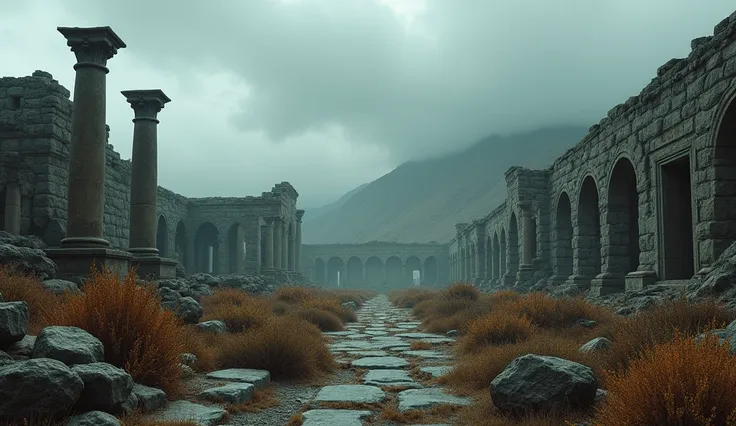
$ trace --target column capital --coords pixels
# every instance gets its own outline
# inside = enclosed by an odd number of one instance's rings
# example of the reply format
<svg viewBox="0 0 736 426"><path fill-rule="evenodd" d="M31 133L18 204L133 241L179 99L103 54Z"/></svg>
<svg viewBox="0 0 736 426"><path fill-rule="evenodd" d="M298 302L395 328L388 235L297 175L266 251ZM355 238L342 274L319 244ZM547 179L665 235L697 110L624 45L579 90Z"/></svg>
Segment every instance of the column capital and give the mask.
<svg viewBox="0 0 736 426"><path fill-rule="evenodd" d="M157 114L163 109L165 104L171 101L169 97L165 95L161 89L151 89L149 90L133 90L121 91L121 93L131 105L135 113L134 122L142 119L154 121L158 123Z"/></svg>
<svg viewBox="0 0 736 426"><path fill-rule="evenodd" d="M298 223L302 223L302 219L305 213L305 210L301 209L297 209L299 210L296 210L296 218Z"/></svg>
<svg viewBox="0 0 736 426"><path fill-rule="evenodd" d="M267 227L273 227L274 225L274 218L272 217L263 217L264 222L265 222Z"/></svg>
<svg viewBox="0 0 736 426"><path fill-rule="evenodd" d="M522 216L532 216L533 214L533 207L532 202L528 201L522 201L518 203L519 209L520 207L520 212Z"/></svg>
<svg viewBox="0 0 736 426"><path fill-rule="evenodd" d="M88 27L84 28L76 27L57 27L57 29L67 40L67 44L75 54L78 63L73 67L76 69L80 66L95 66L108 71L106 67L107 61L117 53L118 49L124 48L127 46L114 31L108 26L103 27Z"/></svg>

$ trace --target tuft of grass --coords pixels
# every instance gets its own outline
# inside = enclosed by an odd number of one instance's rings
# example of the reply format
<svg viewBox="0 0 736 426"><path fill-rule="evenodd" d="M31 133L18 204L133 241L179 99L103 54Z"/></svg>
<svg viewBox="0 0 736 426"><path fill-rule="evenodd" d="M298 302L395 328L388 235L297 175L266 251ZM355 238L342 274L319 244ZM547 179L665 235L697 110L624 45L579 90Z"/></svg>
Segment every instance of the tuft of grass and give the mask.
<svg viewBox="0 0 736 426"><path fill-rule="evenodd" d="M107 269L99 271L93 269L84 286L84 294L69 296L62 309L57 309L50 320L53 325L74 326L84 329L103 343L106 362L126 370L137 383L159 388L169 393L175 393L179 388L180 382L179 355L183 352L184 328L180 320L170 311L161 309L161 301L152 285L138 286L135 272L131 269L122 284L119 275Z"/></svg>
<svg viewBox="0 0 736 426"><path fill-rule="evenodd" d="M730 353L728 345L720 345L717 336L709 335L699 343L676 332L673 341L657 344L643 352L641 356L631 361L626 371L604 373L609 394L595 416L595 423L602 426L617 425L696 425L711 426L736 424L736 395L733 391L736 386L736 360Z"/></svg>
<svg viewBox="0 0 736 426"><path fill-rule="evenodd" d="M469 300L474 301L479 299L481 295L480 290L472 284L463 282L458 282L452 284L446 288L441 291L442 295L447 299L456 299Z"/></svg>
<svg viewBox="0 0 736 426"><path fill-rule="evenodd" d="M168 421L164 420L156 420L138 411L136 411L119 419L122 426L200 426L199 422L192 420L172 420Z"/></svg>
<svg viewBox="0 0 736 426"><path fill-rule="evenodd" d="M311 300L314 296L311 290L304 287L292 286L290 287L281 287L277 289L273 296L276 301L282 301L291 304L301 304L306 301Z"/></svg>
<svg viewBox="0 0 736 426"><path fill-rule="evenodd" d="M437 292L432 290L417 288L410 288L410 289L399 291L393 291L389 293L389 300L396 306L402 308L413 308L418 303L425 300L431 299L437 296Z"/></svg>
<svg viewBox="0 0 736 426"><path fill-rule="evenodd" d="M471 320L468 325L467 334L461 338L461 342L460 349L462 353L467 353L476 352L491 345L497 345L520 342L529 338L536 329L529 318L524 315L518 315L506 310L499 310Z"/></svg>
<svg viewBox="0 0 736 426"><path fill-rule="evenodd" d="M611 322L614 316L610 309L594 305L581 298L555 298L543 293L531 293L515 300L511 300L504 304L503 308L527 317L537 326L550 329L560 329L573 326L578 319L588 319L603 323Z"/></svg>
<svg viewBox="0 0 736 426"><path fill-rule="evenodd" d="M286 425L287 426L299 426L303 425L304 422L304 418L302 413L301 412L293 415L288 421Z"/></svg>
<svg viewBox="0 0 736 426"><path fill-rule="evenodd" d="M433 345L429 342L420 340L415 340L410 343L410 346L411 350L427 350L432 349Z"/></svg>
<svg viewBox="0 0 736 426"><path fill-rule="evenodd" d="M53 317L54 313L63 302L67 296L58 296L45 289L40 279L34 276L17 272L11 266L3 265L0 268L0 292L6 302L23 301L27 303L29 311L29 333L33 335L38 334L43 327L50 325L49 319Z"/></svg>
<svg viewBox="0 0 736 426"><path fill-rule="evenodd" d="M308 300L302 303L302 307L317 309L334 314L343 322L357 321L357 316L355 312L349 309L342 308L340 300L336 297L317 297Z"/></svg>
<svg viewBox="0 0 736 426"><path fill-rule="evenodd" d="M251 400L241 404L225 404L224 408L231 414L248 413L258 412L271 407L277 406L279 402L277 398L273 387L269 387L261 390L256 390Z"/></svg>
<svg viewBox="0 0 736 426"><path fill-rule="evenodd" d="M340 318L334 313L316 308L300 307L293 312L293 316L302 319L315 325L322 331L341 331L345 329Z"/></svg>

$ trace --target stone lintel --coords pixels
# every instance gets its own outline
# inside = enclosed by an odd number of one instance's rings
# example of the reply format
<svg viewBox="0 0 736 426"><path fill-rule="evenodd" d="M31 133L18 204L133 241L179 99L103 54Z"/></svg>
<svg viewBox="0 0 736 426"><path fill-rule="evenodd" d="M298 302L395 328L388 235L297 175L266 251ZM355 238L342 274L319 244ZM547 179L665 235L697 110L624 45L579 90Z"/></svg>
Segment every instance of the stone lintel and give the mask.
<svg viewBox="0 0 736 426"><path fill-rule="evenodd" d="M106 67L107 60L110 59L117 53L118 49L124 48L127 46L114 31L108 26L102 27L57 27L57 29L67 40L67 44L75 54L77 58L78 64L96 65L102 67Z"/></svg>
<svg viewBox="0 0 736 426"><path fill-rule="evenodd" d="M135 113L135 119L147 119L156 120L158 112L162 110L165 104L172 100L160 89L147 89L145 90L131 90L121 91L121 93L131 105Z"/></svg>
<svg viewBox="0 0 736 426"><path fill-rule="evenodd" d="M136 269L136 273L140 278L148 280L169 279L176 278L176 267L178 262L173 259L162 258L157 256L145 256L143 257L136 257L132 259L131 266Z"/></svg>
<svg viewBox="0 0 736 426"><path fill-rule="evenodd" d="M89 274L93 265L99 270L103 266L115 272L122 278L126 276L129 270L132 255L125 251L106 248L83 248L53 248L44 250L47 256L56 263L59 269L57 278L71 281L80 284Z"/></svg>
<svg viewBox="0 0 736 426"><path fill-rule="evenodd" d="M625 292L629 292L642 290L648 286L653 285L657 280L657 276L656 272L652 271L633 271L635 272L628 273L625 277Z"/></svg>

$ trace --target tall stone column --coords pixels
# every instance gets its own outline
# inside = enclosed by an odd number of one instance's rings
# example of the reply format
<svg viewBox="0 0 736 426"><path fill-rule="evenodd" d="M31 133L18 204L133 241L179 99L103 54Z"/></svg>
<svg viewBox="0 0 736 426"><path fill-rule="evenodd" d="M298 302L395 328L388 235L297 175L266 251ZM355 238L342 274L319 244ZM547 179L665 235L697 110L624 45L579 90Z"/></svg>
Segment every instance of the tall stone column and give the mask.
<svg viewBox="0 0 736 426"><path fill-rule="evenodd" d="M533 232L533 220L534 220L530 204L525 203L520 205L522 227L522 257L517 274L517 283L524 283L531 279L533 275L533 268L532 263L534 255L533 249L536 236Z"/></svg>
<svg viewBox="0 0 736 426"><path fill-rule="evenodd" d="M134 131L131 164L131 178L129 252L134 255L133 265L137 267L139 276L152 276L156 279L165 278L174 278L176 274L176 261L169 259L161 259L156 244L157 222L157 126L159 122L157 115L170 100L159 88L152 90L133 90L121 92L134 111Z"/></svg>
<svg viewBox="0 0 736 426"><path fill-rule="evenodd" d="M273 226L274 230L273 235L273 263L274 269L280 270L282 269L281 262L281 258L282 250L281 246L283 242L282 235L283 226L282 226L280 217L274 217L273 220Z"/></svg>
<svg viewBox="0 0 736 426"><path fill-rule="evenodd" d="M289 250L288 263L288 267L290 271L297 271L296 266L295 258L296 250L295 246L296 244L296 236L289 233ZM296 233L296 229L294 233Z"/></svg>
<svg viewBox="0 0 736 426"><path fill-rule="evenodd" d="M9 233L15 235L20 235L21 208L21 189L20 184L16 181L12 181L7 184L6 189L4 230Z"/></svg>
<svg viewBox="0 0 736 426"><path fill-rule="evenodd" d="M296 225L295 248L295 253L294 257L295 263L295 270L301 273L301 257L302 235L302 220L305 210L296 210Z"/></svg>
<svg viewBox="0 0 736 426"><path fill-rule="evenodd" d="M265 259L265 263L264 268L267 270L274 270L274 218L266 218L266 248Z"/></svg>
<svg viewBox="0 0 736 426"><path fill-rule="evenodd" d="M67 44L75 54L77 62L74 66L76 73L73 100L68 188L67 221L66 237L60 241L61 249L47 249L47 254L59 266L59 278L78 282L89 273L90 265L104 266L123 275L127 273L131 256L128 252L108 249L110 243L103 238L106 132L106 76L109 71L106 63L126 44L108 27L79 28L57 27L58 31L67 39Z"/></svg>
<svg viewBox="0 0 736 426"><path fill-rule="evenodd" d="M282 241L281 250L282 248L281 257L281 269L288 270L289 258L288 260L289 254L289 248L288 250L289 242L289 224L284 218L282 226Z"/></svg>

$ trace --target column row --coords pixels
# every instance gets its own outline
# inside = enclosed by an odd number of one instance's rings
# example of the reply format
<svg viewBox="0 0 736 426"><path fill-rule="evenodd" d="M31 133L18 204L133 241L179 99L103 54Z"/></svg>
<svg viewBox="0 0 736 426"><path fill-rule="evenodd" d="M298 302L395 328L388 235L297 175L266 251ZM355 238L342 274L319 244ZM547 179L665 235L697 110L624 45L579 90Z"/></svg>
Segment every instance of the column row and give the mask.
<svg viewBox="0 0 736 426"><path fill-rule="evenodd" d="M297 210L294 232L292 232L290 223L279 217L270 217L264 219L266 223L265 242L266 251L262 255L262 265L265 270L277 270L300 271L301 266L300 257L301 259L302 221L304 210Z"/></svg>

